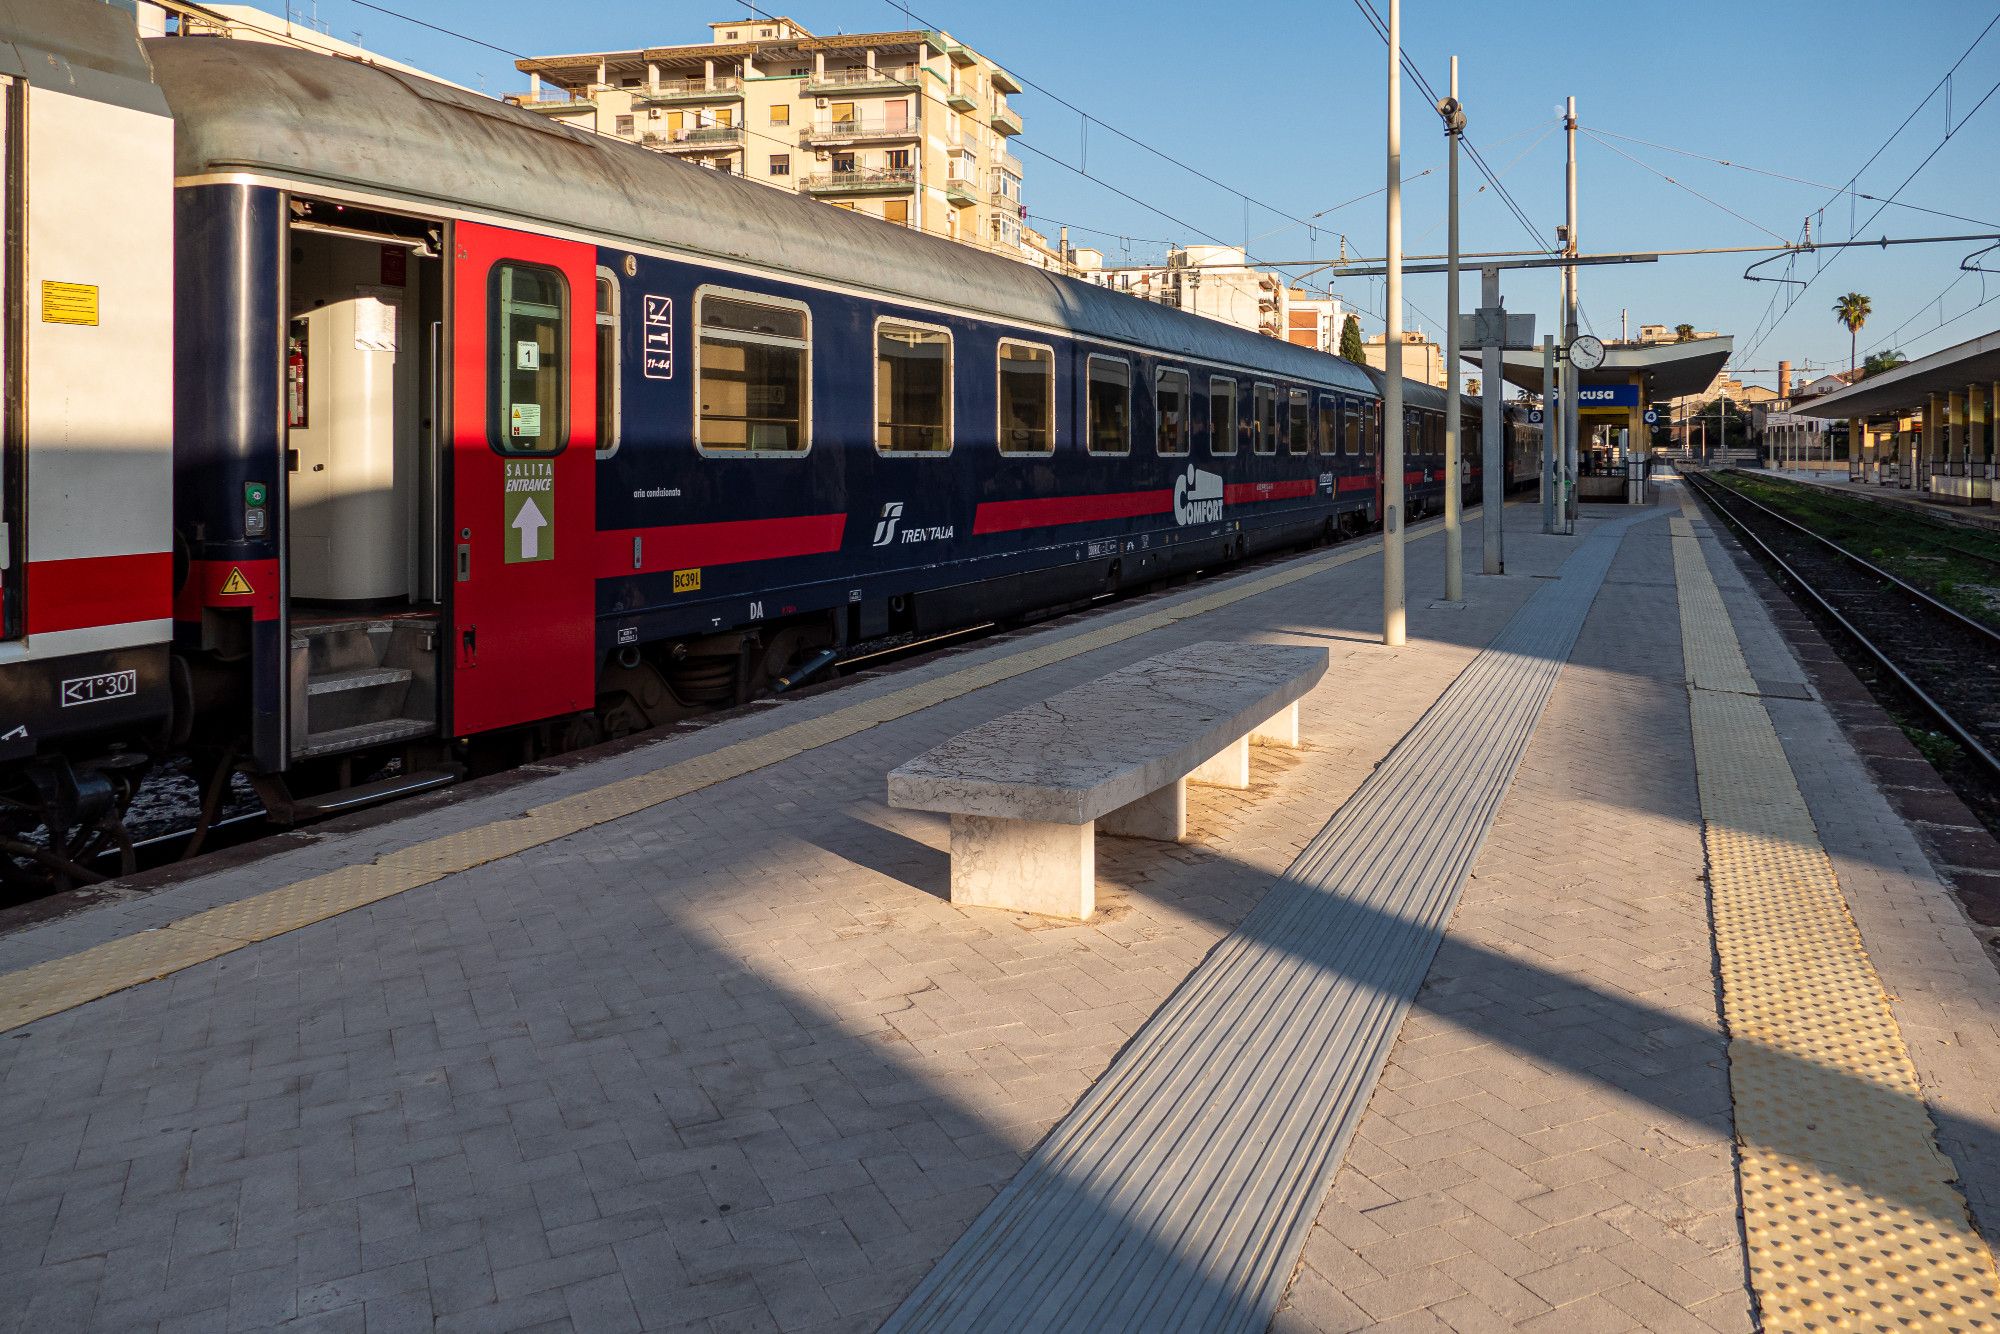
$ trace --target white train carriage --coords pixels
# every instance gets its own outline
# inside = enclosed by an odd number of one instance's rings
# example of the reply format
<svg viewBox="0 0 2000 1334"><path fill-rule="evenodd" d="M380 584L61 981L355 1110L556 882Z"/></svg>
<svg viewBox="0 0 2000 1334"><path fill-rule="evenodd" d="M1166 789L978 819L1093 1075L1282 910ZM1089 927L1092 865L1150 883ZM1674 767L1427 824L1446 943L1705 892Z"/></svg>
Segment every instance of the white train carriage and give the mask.
<svg viewBox="0 0 2000 1334"><path fill-rule="evenodd" d="M152 757L148 747L169 714L173 575L171 437L173 125L127 13L102 4L0 0L0 208L5 218L4 262L0 262L0 365L5 365L0 407L0 797L0 837L41 859L87 857L93 842L116 837L116 815Z"/></svg>

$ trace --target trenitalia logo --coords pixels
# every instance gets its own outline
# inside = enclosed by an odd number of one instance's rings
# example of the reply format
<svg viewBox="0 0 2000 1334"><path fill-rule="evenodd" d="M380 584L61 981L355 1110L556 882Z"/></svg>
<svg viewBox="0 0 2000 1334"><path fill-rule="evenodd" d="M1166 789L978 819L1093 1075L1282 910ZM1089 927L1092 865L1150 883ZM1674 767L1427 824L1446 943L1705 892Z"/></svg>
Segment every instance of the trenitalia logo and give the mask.
<svg viewBox="0 0 2000 1334"><path fill-rule="evenodd" d="M872 544L875 547L888 546L894 539L898 522L904 510L904 502L892 502L884 503L875 531Z"/></svg>
<svg viewBox="0 0 2000 1334"><path fill-rule="evenodd" d="M1200 470L1190 465L1184 474L1176 478L1173 490L1173 510L1177 524L1184 526L1220 521L1224 502L1223 480L1220 475Z"/></svg>

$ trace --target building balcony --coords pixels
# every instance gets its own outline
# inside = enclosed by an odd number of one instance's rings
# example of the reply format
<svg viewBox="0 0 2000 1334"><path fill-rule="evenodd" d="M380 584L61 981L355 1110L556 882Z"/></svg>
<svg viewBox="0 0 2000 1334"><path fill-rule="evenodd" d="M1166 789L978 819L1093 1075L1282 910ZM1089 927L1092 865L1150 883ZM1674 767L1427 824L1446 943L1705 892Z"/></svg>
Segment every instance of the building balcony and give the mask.
<svg viewBox="0 0 2000 1334"><path fill-rule="evenodd" d="M1010 216L1018 216L1023 203L1021 198L996 187L988 191L988 201L994 208L1002 210Z"/></svg>
<svg viewBox="0 0 2000 1334"><path fill-rule="evenodd" d="M1005 107L995 107L989 118L993 129L1004 137L1023 133L1023 124L1018 114Z"/></svg>
<svg viewBox="0 0 2000 1334"><path fill-rule="evenodd" d="M978 187L974 181L960 176L948 176L944 184L945 199L953 206L962 208L975 206L979 201Z"/></svg>
<svg viewBox="0 0 2000 1334"><path fill-rule="evenodd" d="M806 94L833 96L849 94L916 90L919 86L919 70L914 65L837 71L829 70L821 74L808 76L803 89Z"/></svg>
<svg viewBox="0 0 2000 1334"><path fill-rule="evenodd" d="M1002 171L1018 179L1024 174L1020 159L1004 150L995 150L993 165Z"/></svg>
<svg viewBox="0 0 2000 1334"><path fill-rule="evenodd" d="M814 148L866 143L912 141L922 136L916 123L893 124L885 121L855 120L854 121L818 123L801 130L799 137L801 147Z"/></svg>
<svg viewBox="0 0 2000 1334"><path fill-rule="evenodd" d="M915 168L879 168L873 169L812 174L805 177L801 185L805 192L818 196L844 196L904 194L912 192L916 186L917 174Z"/></svg>
<svg viewBox="0 0 2000 1334"><path fill-rule="evenodd" d="M733 76L716 76L712 82L697 78L661 80L657 87L643 87L633 90L633 106L638 107L680 105L707 102L741 102L744 95L740 79Z"/></svg>
<svg viewBox="0 0 2000 1334"><path fill-rule="evenodd" d="M566 95L561 97L547 96L537 98L521 97L515 104L525 110L539 114L557 116L595 110L596 102L594 97L586 95Z"/></svg>
<svg viewBox="0 0 2000 1334"><path fill-rule="evenodd" d="M734 152L744 143L744 129L739 126L703 126L668 132L647 132L643 141L646 146L665 152L688 155Z"/></svg>
<svg viewBox="0 0 2000 1334"><path fill-rule="evenodd" d="M976 108L976 102L967 92L957 89L953 89L947 93L944 100L951 109L960 112L973 112Z"/></svg>
<svg viewBox="0 0 2000 1334"><path fill-rule="evenodd" d="M977 56L970 48L960 43L953 42L936 33L930 33L931 44L941 50L956 66L965 67L976 64Z"/></svg>
<svg viewBox="0 0 2000 1334"><path fill-rule="evenodd" d="M994 86L1004 93L1015 94L1022 92L1022 84L1002 68L995 66L991 73L991 79Z"/></svg>

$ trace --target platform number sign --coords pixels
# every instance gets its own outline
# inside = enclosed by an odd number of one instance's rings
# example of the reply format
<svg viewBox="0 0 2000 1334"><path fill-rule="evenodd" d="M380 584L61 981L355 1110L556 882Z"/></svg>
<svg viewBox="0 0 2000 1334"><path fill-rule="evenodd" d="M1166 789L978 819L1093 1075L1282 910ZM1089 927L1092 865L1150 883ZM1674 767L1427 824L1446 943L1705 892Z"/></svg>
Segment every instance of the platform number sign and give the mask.
<svg viewBox="0 0 2000 1334"><path fill-rule="evenodd" d="M506 460L503 499L503 529L506 564L552 560L554 552L553 499L554 464L546 460Z"/></svg>
<svg viewBox="0 0 2000 1334"><path fill-rule="evenodd" d="M644 309L643 348L644 377L654 379L671 379L673 374L672 297L645 294L643 298Z"/></svg>

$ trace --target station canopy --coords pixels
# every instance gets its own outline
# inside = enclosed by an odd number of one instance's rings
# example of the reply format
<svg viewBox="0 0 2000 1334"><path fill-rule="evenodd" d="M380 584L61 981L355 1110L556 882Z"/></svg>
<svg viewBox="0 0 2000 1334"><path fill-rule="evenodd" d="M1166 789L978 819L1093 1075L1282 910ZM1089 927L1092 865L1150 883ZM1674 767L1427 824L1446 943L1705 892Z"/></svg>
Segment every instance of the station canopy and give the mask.
<svg viewBox="0 0 2000 1334"><path fill-rule="evenodd" d="M1924 406L1929 396L1964 391L1968 385L1989 385L2000 380L2000 329L1865 379L1847 388L1795 404L1795 413L1834 419L1867 418L1913 412Z"/></svg>
<svg viewBox="0 0 2000 1334"><path fill-rule="evenodd" d="M1632 384L1634 375L1641 376L1641 403L1655 403L1705 392L1712 385L1733 351L1733 335L1645 345L1606 343L1606 360L1600 368L1580 373L1583 387ZM1543 361L1540 349L1508 350L1501 353L1503 380L1536 395L1542 394ZM1465 358L1483 366L1482 348L1467 348Z"/></svg>

